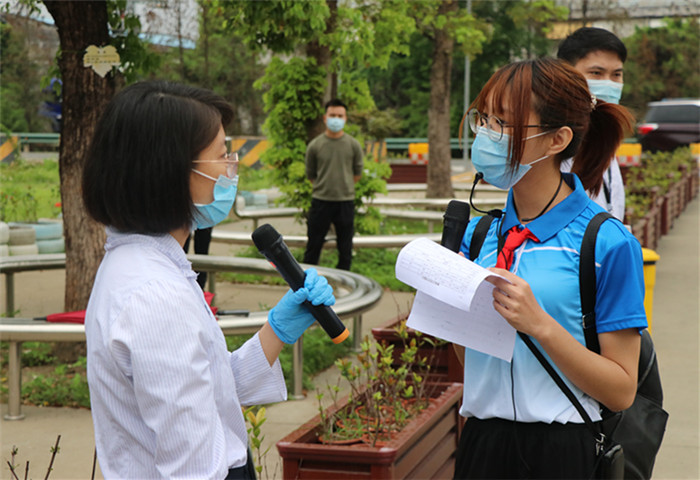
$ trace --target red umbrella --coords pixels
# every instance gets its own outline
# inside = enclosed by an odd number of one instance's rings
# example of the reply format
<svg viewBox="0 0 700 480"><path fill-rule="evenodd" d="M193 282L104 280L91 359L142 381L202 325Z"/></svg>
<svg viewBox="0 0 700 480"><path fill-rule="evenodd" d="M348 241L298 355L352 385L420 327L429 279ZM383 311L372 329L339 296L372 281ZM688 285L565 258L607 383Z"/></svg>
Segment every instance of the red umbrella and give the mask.
<svg viewBox="0 0 700 480"><path fill-rule="evenodd" d="M36 317L35 320L44 320L48 322L59 323L67 323L84 324L86 311L84 310L80 310L78 311L67 312L50 314L45 317ZM211 309L213 314L216 315L217 311L217 307L211 305L215 294L208 292L204 292L204 296Z"/></svg>
<svg viewBox="0 0 700 480"><path fill-rule="evenodd" d="M40 317L34 319L36 320L45 320L49 322L60 323L66 323L83 324L85 320L85 310L78 311L50 314L45 317Z"/></svg>

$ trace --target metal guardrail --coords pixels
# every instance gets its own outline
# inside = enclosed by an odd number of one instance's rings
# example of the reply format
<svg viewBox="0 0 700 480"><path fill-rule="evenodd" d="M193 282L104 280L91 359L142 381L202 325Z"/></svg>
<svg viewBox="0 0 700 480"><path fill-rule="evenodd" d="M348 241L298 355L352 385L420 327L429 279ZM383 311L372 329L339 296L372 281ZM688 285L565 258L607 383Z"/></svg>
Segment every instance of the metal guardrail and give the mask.
<svg viewBox="0 0 700 480"><path fill-rule="evenodd" d="M386 185L387 191L390 192L423 192L427 191L427 185L424 183L391 183ZM506 194L507 192L491 185L479 183L474 188L475 193L501 193ZM452 181L452 187L454 191L472 191L472 182L456 182Z"/></svg>
<svg viewBox="0 0 700 480"><path fill-rule="evenodd" d="M453 198L402 198L384 197L382 198L376 198L367 204L379 207L425 207L440 208L444 209ZM501 207L505 206L507 196L505 194L496 198L488 199L473 199L473 204L479 208L483 209Z"/></svg>
<svg viewBox="0 0 700 480"><path fill-rule="evenodd" d="M9 342L9 358L8 379L9 391L7 420L16 420L25 417L21 412L21 342L26 341L55 341L78 342L85 341L85 329L83 324L53 323L25 318L0 317L0 339ZM372 308L381 298L383 291L376 281L355 273L322 267L314 267L334 285L337 299L333 309L340 318L353 318L353 347L358 348L361 335L362 313ZM239 258L204 255L187 255L194 269L210 272L210 291L215 289L214 272L231 271L268 275L277 275L276 270L264 259ZM14 305L14 274L18 272L65 268L65 254L43 254L39 255L8 257L0 259L0 272L6 276L6 305ZM255 333L267 320L268 311L250 312L248 317L221 315L218 323L224 334L236 334ZM303 368L302 339L293 346L293 385L292 398L302 397L302 374Z"/></svg>
<svg viewBox="0 0 700 480"><path fill-rule="evenodd" d="M404 137L406 138L397 137L393 138L388 138L384 139L387 150L407 150L410 143L428 143L428 137ZM473 140L471 135L467 143L462 139L461 146L459 138L450 138L450 146L451 150L456 150L464 148L465 145L469 147Z"/></svg>
<svg viewBox="0 0 700 480"><path fill-rule="evenodd" d="M434 234L414 234L392 235L377 235L365 236L355 235L353 239L353 246L359 248L401 248L411 241L420 238L427 238L439 242L441 238L441 234ZM243 232L217 231L215 228L212 232L212 241L223 243L239 245L251 245L252 241L249 233ZM284 235L284 242L290 247L294 247L298 248L305 247L307 242L307 236L303 235ZM336 240L335 236L327 236L322 248L336 248Z"/></svg>
<svg viewBox="0 0 700 480"><path fill-rule="evenodd" d="M17 137L20 146L30 144L45 144L58 146L60 142L60 133L13 133L9 135L12 137Z"/></svg>
<svg viewBox="0 0 700 480"><path fill-rule="evenodd" d="M414 199L383 197L374 199L366 204L372 206L379 207L380 213L386 217L410 220L424 220L428 222L429 232L433 233L434 222L441 222L444 210L452 199L448 198L440 199L416 198ZM237 202L234 206L234 214L241 219L253 219L253 229L257 229L261 218L289 218L301 213L301 209L294 207L248 208L239 208ZM502 207L506 204L506 196L502 195L491 199L474 199L472 204L483 210ZM441 208L443 211L399 210L404 207ZM412 191L405 187L407 191Z"/></svg>

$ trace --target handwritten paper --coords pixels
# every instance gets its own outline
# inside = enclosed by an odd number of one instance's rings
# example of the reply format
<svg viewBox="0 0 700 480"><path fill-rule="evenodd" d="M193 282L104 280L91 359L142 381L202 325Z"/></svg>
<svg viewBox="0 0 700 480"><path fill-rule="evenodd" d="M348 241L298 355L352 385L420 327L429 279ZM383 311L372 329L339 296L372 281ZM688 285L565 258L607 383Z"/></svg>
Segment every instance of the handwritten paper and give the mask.
<svg viewBox="0 0 700 480"><path fill-rule="evenodd" d="M485 280L495 274L426 238L421 238L408 243L399 254L395 268L397 279L415 288L417 292L407 325L422 332L508 361L512 359L516 331L493 307L493 285Z"/></svg>

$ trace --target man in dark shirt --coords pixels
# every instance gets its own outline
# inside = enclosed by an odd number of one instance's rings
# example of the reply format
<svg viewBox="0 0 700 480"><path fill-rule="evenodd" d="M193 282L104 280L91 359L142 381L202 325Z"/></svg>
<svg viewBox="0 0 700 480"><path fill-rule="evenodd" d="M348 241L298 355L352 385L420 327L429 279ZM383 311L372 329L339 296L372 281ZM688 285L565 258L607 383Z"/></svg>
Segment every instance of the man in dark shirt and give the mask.
<svg viewBox="0 0 700 480"><path fill-rule="evenodd" d="M341 100L333 99L326 104L324 119L327 130L309 143L306 153L306 176L312 183L312 202L307 221L307 245L303 262L309 264L318 264L325 237L332 223L335 229L338 252L338 269L350 270L352 258L352 242L354 234L354 208L355 192L354 185L361 177L363 166L363 156L362 149L358 141L343 131L347 117L347 107Z"/></svg>

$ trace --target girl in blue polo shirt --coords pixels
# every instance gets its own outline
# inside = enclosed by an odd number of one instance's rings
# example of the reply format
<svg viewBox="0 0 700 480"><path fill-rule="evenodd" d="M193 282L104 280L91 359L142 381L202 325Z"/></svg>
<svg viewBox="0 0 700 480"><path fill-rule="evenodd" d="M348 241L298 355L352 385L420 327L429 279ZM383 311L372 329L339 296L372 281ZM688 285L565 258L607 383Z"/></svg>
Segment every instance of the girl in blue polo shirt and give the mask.
<svg viewBox="0 0 700 480"><path fill-rule="evenodd" d="M494 307L515 329L530 336L575 394L593 420L600 421L601 404L616 412L630 406L636 394L640 331L646 327L642 251L638 242L619 221L604 221L598 234L595 253L597 282L596 313L600 355L586 348L582 326L579 290L579 250L587 223L603 209L588 198L586 191L599 189L610 158L634 120L623 107L592 98L584 77L572 67L553 58L515 62L496 71L470 107L469 122L476 135L472 148L473 167L491 184L510 191L503 215L492 223L476 261L505 278L494 278ZM465 354L464 397L460 413L468 419L461 435L454 478L592 478L596 461L596 441L576 410L521 339L517 337L512 363L468 349ZM472 221L466 231L461 251L470 259L469 245L477 222ZM560 161L574 156L573 174L560 173Z"/></svg>

